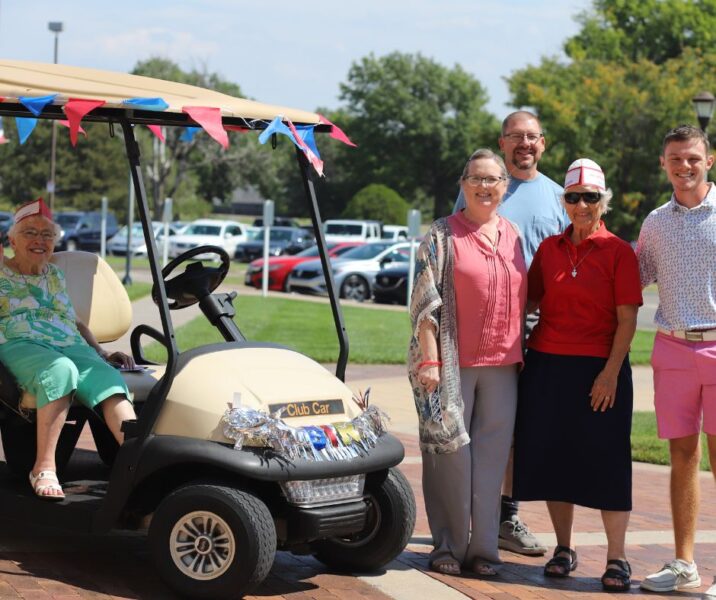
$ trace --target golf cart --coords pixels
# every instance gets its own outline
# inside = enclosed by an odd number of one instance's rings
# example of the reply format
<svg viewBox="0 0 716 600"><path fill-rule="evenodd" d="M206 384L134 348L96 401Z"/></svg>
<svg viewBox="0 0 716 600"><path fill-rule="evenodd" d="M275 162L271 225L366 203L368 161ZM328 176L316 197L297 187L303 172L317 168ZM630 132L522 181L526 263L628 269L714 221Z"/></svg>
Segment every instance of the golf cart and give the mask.
<svg viewBox="0 0 716 600"><path fill-rule="evenodd" d="M142 323L131 332L131 350L142 371L123 374L134 397L138 420L122 423L126 441L118 447L97 414L73 405L56 454L67 499L53 504L35 497L26 481L35 453L33 398L18 388L8 370L0 368L0 428L6 462L0 464L0 498L4 517L77 532L102 534L114 529L139 529L148 522L148 543L159 574L174 590L188 597L217 599L241 597L268 575L277 549L313 554L329 567L370 572L383 566L405 549L415 522L415 501L406 479L396 467L403 457L403 447L395 437L385 431L380 411L352 393L343 382L349 349L326 250L307 152L298 147L296 152L326 280L340 348L335 376L303 354L275 344L247 340L234 320L233 293L215 292L229 270L230 258L221 247L201 246L182 254L161 269L144 187L134 127L144 125L183 127L198 125L181 107L220 107L222 128L265 129L278 114L298 126L315 126L316 133L332 131L316 114L238 99L200 88L131 75L19 61L0 61L0 116L34 117L21 98L58 94L36 116L41 119L65 119L71 99L101 99L105 103L83 116L85 121L107 123L110 134L122 129L153 281L153 295L161 321L161 331ZM101 258L85 252L60 252L52 258L65 273L69 291L78 314L101 343L116 340L130 328L132 306L117 276ZM170 313L195 304L226 341L183 351L178 349ZM80 432L88 422L100 457L86 471L71 457ZM166 347L167 364L154 364L146 358L141 343L150 338ZM218 265L194 260L207 252L218 258ZM163 99L162 111L149 101Z"/></svg>

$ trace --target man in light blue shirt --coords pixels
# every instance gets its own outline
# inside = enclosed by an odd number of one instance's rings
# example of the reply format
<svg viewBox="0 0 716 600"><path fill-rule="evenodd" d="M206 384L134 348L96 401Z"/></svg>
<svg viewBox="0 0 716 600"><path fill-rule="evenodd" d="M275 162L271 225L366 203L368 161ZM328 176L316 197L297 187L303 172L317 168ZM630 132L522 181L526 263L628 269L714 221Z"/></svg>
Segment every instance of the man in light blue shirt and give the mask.
<svg viewBox="0 0 716 600"><path fill-rule="evenodd" d="M519 228L524 256L528 268L540 243L547 237L560 233L570 224L560 200L563 190L561 186L537 170L538 163L545 149L545 140L538 117L527 111L518 111L507 115L502 124L502 132L498 142L510 175L508 189L498 210L499 214L509 220ZM518 516L518 502L512 499L512 454L504 478L500 520L499 547L526 555L543 555L546 551ZM464 197L461 190L454 207L454 213L465 207ZM536 319L529 319L527 326L528 332L535 325Z"/></svg>

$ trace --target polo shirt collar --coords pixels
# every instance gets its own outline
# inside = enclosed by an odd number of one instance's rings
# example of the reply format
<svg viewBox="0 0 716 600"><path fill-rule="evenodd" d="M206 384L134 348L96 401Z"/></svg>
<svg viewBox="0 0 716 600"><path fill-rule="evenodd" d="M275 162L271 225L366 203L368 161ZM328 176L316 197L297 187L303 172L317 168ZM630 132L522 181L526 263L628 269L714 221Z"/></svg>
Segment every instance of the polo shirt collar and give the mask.
<svg viewBox="0 0 716 600"><path fill-rule="evenodd" d="M611 235L606 228L604 221L600 220L598 229L584 240L584 242L588 240L597 246L603 245ZM558 241L560 243L565 243L574 246L574 245L571 239L571 235L573 231L573 226L571 223L560 237Z"/></svg>
<svg viewBox="0 0 716 600"><path fill-rule="evenodd" d="M709 182L709 190L700 204L692 208L688 208L678 203L673 192L670 201L672 211L676 212L680 212L703 209L710 210L716 210L716 186L713 182Z"/></svg>

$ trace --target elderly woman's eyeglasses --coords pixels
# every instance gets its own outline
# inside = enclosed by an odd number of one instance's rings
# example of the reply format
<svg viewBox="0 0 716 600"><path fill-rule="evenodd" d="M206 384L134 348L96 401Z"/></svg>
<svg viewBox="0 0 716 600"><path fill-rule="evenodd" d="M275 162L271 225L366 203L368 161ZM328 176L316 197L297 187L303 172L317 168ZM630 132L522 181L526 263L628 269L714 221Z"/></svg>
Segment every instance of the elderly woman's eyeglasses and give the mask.
<svg viewBox="0 0 716 600"><path fill-rule="evenodd" d="M54 240L56 236L55 232L47 230L39 231L32 229L26 229L19 232L25 239L31 240L35 240L39 238L43 241L49 241Z"/></svg>
<svg viewBox="0 0 716 600"><path fill-rule="evenodd" d="M477 187L481 185L481 184L489 188L496 186L499 182L505 180L507 177L499 177L489 176L485 177L473 176L466 176L462 178L469 186L473 187Z"/></svg>
<svg viewBox="0 0 716 600"><path fill-rule="evenodd" d="M601 194L598 192L568 192L564 194L564 199L567 204L575 205L582 199L588 204L595 204L599 202L601 198Z"/></svg>

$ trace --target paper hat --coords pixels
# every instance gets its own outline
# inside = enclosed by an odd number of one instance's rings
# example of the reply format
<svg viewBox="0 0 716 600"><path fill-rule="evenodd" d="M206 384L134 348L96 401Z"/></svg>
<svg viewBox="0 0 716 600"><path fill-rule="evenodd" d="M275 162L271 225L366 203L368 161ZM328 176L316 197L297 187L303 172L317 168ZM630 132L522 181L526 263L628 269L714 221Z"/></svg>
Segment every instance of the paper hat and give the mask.
<svg viewBox="0 0 716 600"><path fill-rule="evenodd" d="M564 188L566 189L573 186L592 186L604 191L606 190L604 173L599 165L595 162L589 159L576 159L569 167L565 177Z"/></svg>
<svg viewBox="0 0 716 600"><path fill-rule="evenodd" d="M52 214L50 209L44 202L42 198L37 198L39 199L21 205L16 211L14 216L15 224L26 218L36 215L45 216L48 220L52 221Z"/></svg>

